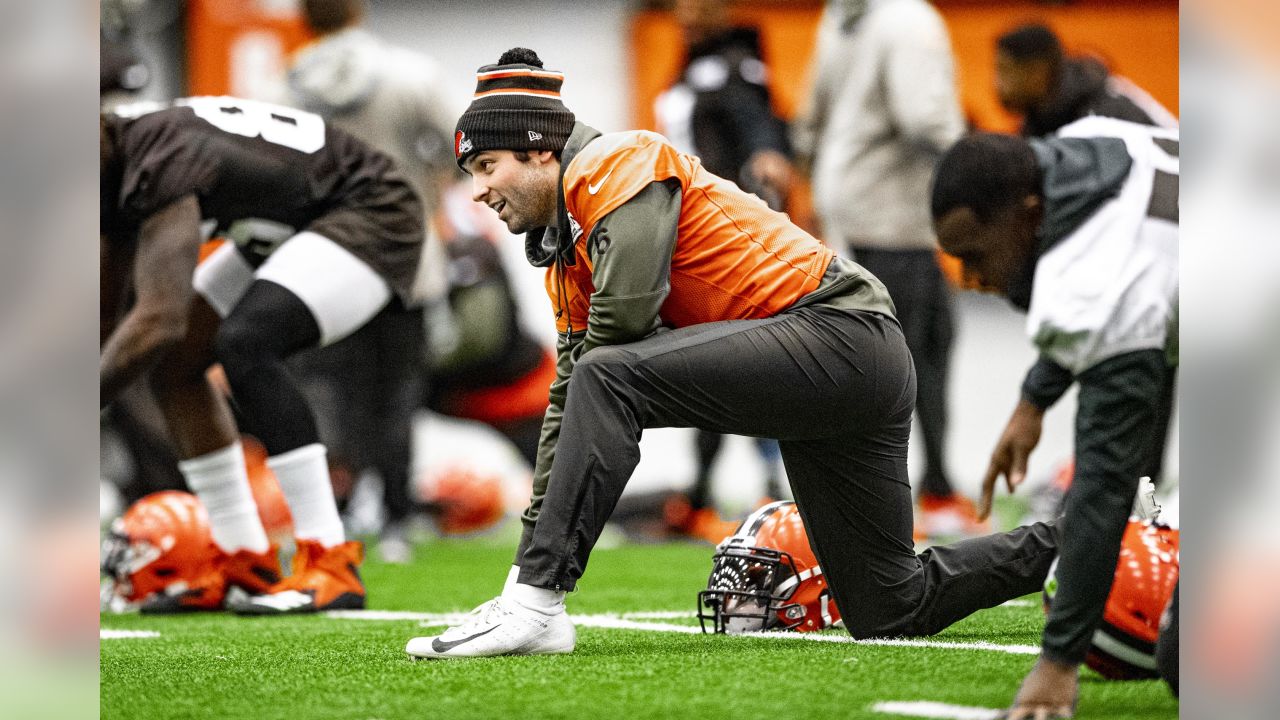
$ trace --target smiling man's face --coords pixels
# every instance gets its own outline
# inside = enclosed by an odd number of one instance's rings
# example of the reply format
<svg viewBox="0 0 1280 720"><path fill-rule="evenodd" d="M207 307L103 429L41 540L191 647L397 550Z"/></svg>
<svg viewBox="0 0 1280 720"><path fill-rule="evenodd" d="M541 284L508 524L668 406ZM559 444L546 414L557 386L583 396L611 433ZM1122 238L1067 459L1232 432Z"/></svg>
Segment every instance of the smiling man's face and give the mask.
<svg viewBox="0 0 1280 720"><path fill-rule="evenodd" d="M531 151L518 155L512 150L486 150L471 156L464 164L464 169L472 176L473 199L494 209L512 233L523 233L535 228L554 224L560 161L550 151Z"/></svg>

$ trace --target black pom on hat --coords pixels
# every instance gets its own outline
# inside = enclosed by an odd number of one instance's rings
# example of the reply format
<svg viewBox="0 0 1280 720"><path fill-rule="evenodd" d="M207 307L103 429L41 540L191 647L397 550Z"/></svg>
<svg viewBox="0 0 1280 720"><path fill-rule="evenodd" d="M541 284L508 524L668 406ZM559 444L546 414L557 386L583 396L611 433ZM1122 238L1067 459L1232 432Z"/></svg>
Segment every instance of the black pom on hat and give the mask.
<svg viewBox="0 0 1280 720"><path fill-rule="evenodd" d="M544 68L544 63L538 56L536 52L527 48L517 47L508 50L502 54L498 61L497 65L524 64L540 68Z"/></svg>

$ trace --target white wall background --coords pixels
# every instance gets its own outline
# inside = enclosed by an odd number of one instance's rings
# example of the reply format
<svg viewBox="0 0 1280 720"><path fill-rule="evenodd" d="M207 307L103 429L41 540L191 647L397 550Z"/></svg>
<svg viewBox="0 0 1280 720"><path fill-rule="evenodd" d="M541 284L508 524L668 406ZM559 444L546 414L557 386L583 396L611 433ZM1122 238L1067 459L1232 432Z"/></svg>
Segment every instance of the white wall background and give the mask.
<svg viewBox="0 0 1280 720"><path fill-rule="evenodd" d="M537 52L549 69L561 70L567 75L562 92L566 105L583 121L605 132L627 129L630 116L629 96L630 80L627 26L631 4L624 0L592 0L586 3L562 0L487 0L483 2L421 2L413 0L372 0L366 26L389 40L428 54L441 63L463 97L469 97L475 87L475 71L479 66L496 62L504 51L513 47L527 47Z"/></svg>

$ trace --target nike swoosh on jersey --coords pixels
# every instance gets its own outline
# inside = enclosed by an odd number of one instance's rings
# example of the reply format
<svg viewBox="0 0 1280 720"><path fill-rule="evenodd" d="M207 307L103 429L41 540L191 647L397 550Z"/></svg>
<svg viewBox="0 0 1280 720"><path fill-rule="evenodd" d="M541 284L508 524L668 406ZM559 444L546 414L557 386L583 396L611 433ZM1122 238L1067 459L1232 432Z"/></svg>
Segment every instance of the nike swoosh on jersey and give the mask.
<svg viewBox="0 0 1280 720"><path fill-rule="evenodd" d="M486 630L456 641L444 641L439 637L432 639L432 649L438 653L443 653L460 645L464 644L495 630L500 626L494 625Z"/></svg>
<svg viewBox="0 0 1280 720"><path fill-rule="evenodd" d="M612 169L597 183L588 185L588 190L589 194L594 195L598 193L604 183L612 173Z"/></svg>

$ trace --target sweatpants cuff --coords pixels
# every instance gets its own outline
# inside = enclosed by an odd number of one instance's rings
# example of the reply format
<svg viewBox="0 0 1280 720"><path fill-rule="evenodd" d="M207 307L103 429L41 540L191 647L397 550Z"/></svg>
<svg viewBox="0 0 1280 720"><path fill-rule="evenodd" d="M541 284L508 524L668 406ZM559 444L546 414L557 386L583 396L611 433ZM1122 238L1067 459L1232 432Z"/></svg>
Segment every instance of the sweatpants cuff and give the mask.
<svg viewBox="0 0 1280 720"><path fill-rule="evenodd" d="M1080 653L1077 658L1071 653L1059 651L1044 645L1041 649L1042 656L1046 659L1064 665L1079 665L1084 662L1087 651Z"/></svg>
<svg viewBox="0 0 1280 720"><path fill-rule="evenodd" d="M576 587L576 581L566 578L557 578L553 572L539 572L521 567L517 581L522 584L555 591L572 592Z"/></svg>

